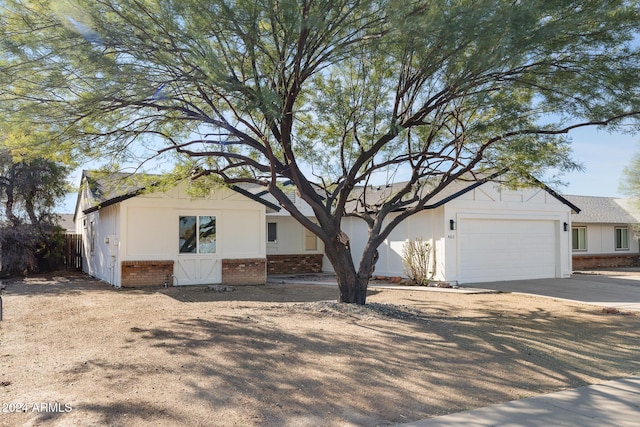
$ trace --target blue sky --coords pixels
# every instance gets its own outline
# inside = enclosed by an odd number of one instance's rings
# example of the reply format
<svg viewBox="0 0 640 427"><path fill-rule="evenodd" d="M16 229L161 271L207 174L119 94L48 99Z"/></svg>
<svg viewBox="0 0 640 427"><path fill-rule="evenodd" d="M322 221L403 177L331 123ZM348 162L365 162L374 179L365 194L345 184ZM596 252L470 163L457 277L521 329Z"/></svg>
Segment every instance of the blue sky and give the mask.
<svg viewBox="0 0 640 427"><path fill-rule="evenodd" d="M562 180L568 183L568 186L555 189L562 194L597 196L625 197L619 188L623 174L623 170L630 162L632 156L640 151L640 134L632 135L617 133L611 133L593 128L583 128L574 131L569 134L572 140L573 158L583 164L585 168L584 172L576 172L565 175Z"/></svg>

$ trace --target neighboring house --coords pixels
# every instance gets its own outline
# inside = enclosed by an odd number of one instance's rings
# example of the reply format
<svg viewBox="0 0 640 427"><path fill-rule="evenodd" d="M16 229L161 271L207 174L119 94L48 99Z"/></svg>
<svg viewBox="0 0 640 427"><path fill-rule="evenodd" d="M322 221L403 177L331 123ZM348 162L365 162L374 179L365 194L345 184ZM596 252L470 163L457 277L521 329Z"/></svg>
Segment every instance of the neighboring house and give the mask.
<svg viewBox="0 0 640 427"><path fill-rule="evenodd" d="M83 271L114 286L179 285L218 283L229 284L260 284L266 281L266 228L265 215L267 210L278 211L278 207L237 187L233 189L221 188L214 190L206 197L191 197L187 191L189 182L185 181L167 191L144 192L148 184L126 181L123 174L116 174L106 178L84 170L75 215L76 231L84 237Z"/></svg>
<svg viewBox="0 0 640 427"><path fill-rule="evenodd" d="M632 200L607 197L579 196L570 195L565 197L581 208L581 212L572 216L572 238L573 268L576 270L607 267L640 266L640 250L637 231L640 221L640 214Z"/></svg>
<svg viewBox="0 0 640 427"><path fill-rule="evenodd" d="M65 234L75 234L76 230L74 222L74 214L56 214L57 218L57 225L61 227L61 228L65 230Z"/></svg>
<svg viewBox="0 0 640 427"><path fill-rule="evenodd" d="M278 206L273 196L256 187L218 188L207 197L189 197L187 190L189 183L185 182L167 191L144 192L144 185L122 184L121 175L106 180L85 171L75 215L76 231L84 236L84 271L115 286L160 285L164 283L178 285L218 283L264 283L266 274L331 271L331 266L323 256L323 243ZM460 180L431 201L425 210L410 217L397 227L378 249L379 257L374 274L378 276L405 276L401 255L406 241L419 238L429 241L432 246L433 280L459 283L540 278L563 278L571 275L571 215L581 211L574 204L547 188L508 189L491 180L473 181ZM344 219L343 229L350 237L354 259L357 263L366 241L367 228L363 220L349 217ZM384 198L394 191L393 185L365 189L368 198ZM312 211L292 188L288 196L308 217L313 218Z"/></svg>

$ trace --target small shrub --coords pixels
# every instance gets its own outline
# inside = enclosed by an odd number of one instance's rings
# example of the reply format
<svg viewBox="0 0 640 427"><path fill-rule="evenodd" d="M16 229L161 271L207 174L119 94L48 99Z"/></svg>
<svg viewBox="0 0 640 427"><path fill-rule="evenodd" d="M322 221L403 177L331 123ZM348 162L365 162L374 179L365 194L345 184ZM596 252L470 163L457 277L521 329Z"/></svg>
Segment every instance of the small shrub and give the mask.
<svg viewBox="0 0 640 427"><path fill-rule="evenodd" d="M418 239L413 240L409 240L405 243L402 260L407 277L416 284L422 286L427 286L433 277L433 273L430 269L430 261L432 248L429 242Z"/></svg>

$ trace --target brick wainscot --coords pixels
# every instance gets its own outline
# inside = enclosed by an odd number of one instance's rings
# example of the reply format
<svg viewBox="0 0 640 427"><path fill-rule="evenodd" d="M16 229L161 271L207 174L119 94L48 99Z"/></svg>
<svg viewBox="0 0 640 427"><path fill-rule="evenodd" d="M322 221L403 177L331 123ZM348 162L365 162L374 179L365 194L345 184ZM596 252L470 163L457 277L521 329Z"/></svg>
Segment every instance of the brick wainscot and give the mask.
<svg viewBox="0 0 640 427"><path fill-rule="evenodd" d="M640 266L640 254L603 254L599 255L573 255L572 260L572 264L573 270L583 270L603 268L622 267L636 267Z"/></svg>
<svg viewBox="0 0 640 427"><path fill-rule="evenodd" d="M269 274L288 274L311 273L318 273L322 271L323 254L294 254L290 255L282 254L267 255L267 268Z"/></svg>
<svg viewBox="0 0 640 427"><path fill-rule="evenodd" d="M153 286L163 286L166 282L172 286L172 276L174 272L174 261L170 260L156 260L150 261L146 260L144 261L123 261L121 264L121 287L128 287Z"/></svg>
<svg viewBox="0 0 640 427"><path fill-rule="evenodd" d="M248 259L222 259L222 285L261 285L266 283L266 260L262 258L252 258Z"/></svg>

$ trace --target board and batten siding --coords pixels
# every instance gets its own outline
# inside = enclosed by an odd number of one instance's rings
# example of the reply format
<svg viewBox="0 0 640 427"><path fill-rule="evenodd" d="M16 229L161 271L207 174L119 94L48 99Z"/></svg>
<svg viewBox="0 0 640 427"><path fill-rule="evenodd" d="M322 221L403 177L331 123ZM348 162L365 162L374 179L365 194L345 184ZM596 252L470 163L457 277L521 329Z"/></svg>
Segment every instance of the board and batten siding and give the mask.
<svg viewBox="0 0 640 427"><path fill-rule="evenodd" d="M570 236L571 212L570 208L545 190L536 188L504 189L492 182L488 182L438 207L417 213L398 225L378 248L379 257L374 276L406 276L402 260L405 243L412 238L429 241L435 250L431 256L433 280L457 283L467 283L490 280L504 280L546 277L569 277L571 273L571 255ZM345 218L342 229L350 237L353 260L358 265L368 233L365 221L353 218ZM325 262L325 270L331 270L331 265Z"/></svg>

